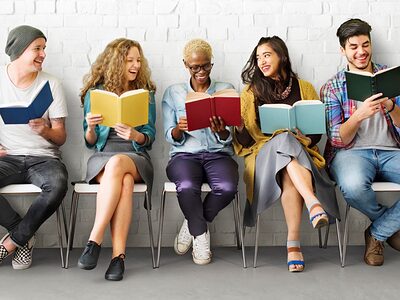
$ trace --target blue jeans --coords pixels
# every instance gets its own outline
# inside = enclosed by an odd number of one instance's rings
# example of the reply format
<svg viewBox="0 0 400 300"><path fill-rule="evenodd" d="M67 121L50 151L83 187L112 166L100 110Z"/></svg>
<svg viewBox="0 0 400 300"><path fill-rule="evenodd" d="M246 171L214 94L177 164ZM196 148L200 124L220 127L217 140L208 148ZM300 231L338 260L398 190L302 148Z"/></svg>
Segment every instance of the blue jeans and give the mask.
<svg viewBox="0 0 400 300"><path fill-rule="evenodd" d="M26 244L45 220L46 220L54 213L61 203L67 191L67 171L63 163L58 158L44 157L22 156L6 156L0 158L0 188L10 184L31 183L41 188L42 191L32 204L23 218L21 218L4 197L0 195L0 225L5 227L10 233L10 237L15 244L20 247Z"/></svg>
<svg viewBox="0 0 400 300"><path fill-rule="evenodd" d="M220 153L211 153L205 152L196 154L188 153L179 153L171 158L166 169L168 178L176 184L178 201L181 209L185 217L188 221L188 225L191 235L196 236L200 235L207 231L207 222L211 222L219 212L231 202L236 194L239 176L238 173L238 165L229 155ZM207 194L203 203L201 197L201 186L203 182L207 182L211 188L211 192Z"/></svg>
<svg viewBox="0 0 400 300"><path fill-rule="evenodd" d="M382 205L377 202L375 193L371 186L374 181L380 181L400 183L400 151L369 149L350 149L339 151L332 162L330 168L331 175L340 188L344 198L349 205L357 209L366 215L372 222L371 229L371 233L377 240L384 241L396 232L400 230L400 201L397 201L394 205L389 208Z"/></svg>

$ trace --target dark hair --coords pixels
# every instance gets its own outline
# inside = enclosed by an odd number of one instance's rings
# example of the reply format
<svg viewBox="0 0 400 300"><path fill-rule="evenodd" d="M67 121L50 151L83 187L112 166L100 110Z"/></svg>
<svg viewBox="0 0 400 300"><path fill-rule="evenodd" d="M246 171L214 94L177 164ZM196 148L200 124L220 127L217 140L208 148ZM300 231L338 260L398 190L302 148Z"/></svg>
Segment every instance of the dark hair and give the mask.
<svg viewBox="0 0 400 300"><path fill-rule="evenodd" d="M344 49L345 47L346 41L350 38L354 36L366 35L370 38L370 33L372 29L370 25L366 22L356 18L357 19L351 19L347 21L340 25L340 26L337 30L336 34L339 39L340 44Z"/></svg>
<svg viewBox="0 0 400 300"><path fill-rule="evenodd" d="M254 95L255 101L256 111L258 111L258 106L267 103L281 102L279 96L284 90L288 84L291 77L297 78L297 76L292 69L287 46L282 39L277 36L272 37L262 37L252 52L242 72L241 76L243 83L248 84ZM280 59L278 74L277 73L278 80L275 80L269 77L265 77L257 65L257 48L263 44L267 44L276 52Z"/></svg>

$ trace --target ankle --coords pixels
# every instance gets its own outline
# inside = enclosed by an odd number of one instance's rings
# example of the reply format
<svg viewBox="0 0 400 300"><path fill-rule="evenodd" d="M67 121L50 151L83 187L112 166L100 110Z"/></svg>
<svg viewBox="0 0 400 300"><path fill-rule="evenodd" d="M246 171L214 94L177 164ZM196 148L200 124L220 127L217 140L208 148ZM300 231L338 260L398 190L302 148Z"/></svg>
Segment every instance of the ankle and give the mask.
<svg viewBox="0 0 400 300"><path fill-rule="evenodd" d="M10 237L9 235L3 242L3 245L8 252L10 253L16 250L17 247Z"/></svg>

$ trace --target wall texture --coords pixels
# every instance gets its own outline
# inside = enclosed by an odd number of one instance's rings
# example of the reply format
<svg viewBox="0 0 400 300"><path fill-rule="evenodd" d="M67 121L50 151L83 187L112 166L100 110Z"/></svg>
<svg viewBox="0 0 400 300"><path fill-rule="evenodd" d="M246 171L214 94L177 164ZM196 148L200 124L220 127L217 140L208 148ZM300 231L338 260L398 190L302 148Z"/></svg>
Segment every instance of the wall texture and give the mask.
<svg viewBox="0 0 400 300"><path fill-rule="evenodd" d="M156 172L153 196L153 226L156 235L158 226L159 201L163 182L166 180L165 169L168 159L168 147L162 135L161 97L166 87L170 84L186 80L188 75L182 63L182 48L187 40L197 37L206 39L213 45L215 66L211 75L217 79L231 82L241 91L240 72L260 36L278 35L287 42L295 71L303 78L312 82L317 89L345 64L339 52L339 45L335 35L337 27L348 18L359 17L369 22L373 26L374 57L375 61L395 66L400 61L400 2L393 0L351 0L347 1L295 0L120 0L0 0L0 49L4 49L8 32L14 27L23 24L28 24L42 29L48 37L47 54L44 69L62 79L68 103L69 117L67 121L68 139L63 148L63 158L68 168L70 180L79 180L85 175L86 161L91 152L84 147L82 128L82 110L78 96L82 83L82 76L88 72L90 65L108 42L118 37L126 37L140 41L150 63L153 78L157 84L157 137L151 155ZM277 204L262 215L260 245L284 245L286 241L286 227L281 206ZM232 209L228 206L210 226L213 245L234 245L234 229ZM82 246L87 240L94 218L95 200L87 196L80 201L75 238L76 244ZM141 198L137 196L134 215L128 242L128 246L148 246L147 221ZM167 205L164 228L163 245L170 247L183 219L175 197L167 198ZM38 246L50 247L56 245L56 225L53 217L40 228L38 235ZM354 211L351 226L350 243L363 244L362 233L368 222L361 214ZM302 230L302 244L315 245L317 241L317 232L312 229L305 215ZM22 213L29 207L31 199L27 198L9 197L13 204ZM246 229L246 244L253 244L254 230ZM332 229L329 238L330 244L336 244L336 230ZM1 50L0 65L8 63L8 57ZM71 190L64 201L69 211ZM244 188L242 180L240 186L242 205L244 200ZM110 245L109 234L104 245ZM343 200L339 199L340 205L343 212Z"/></svg>

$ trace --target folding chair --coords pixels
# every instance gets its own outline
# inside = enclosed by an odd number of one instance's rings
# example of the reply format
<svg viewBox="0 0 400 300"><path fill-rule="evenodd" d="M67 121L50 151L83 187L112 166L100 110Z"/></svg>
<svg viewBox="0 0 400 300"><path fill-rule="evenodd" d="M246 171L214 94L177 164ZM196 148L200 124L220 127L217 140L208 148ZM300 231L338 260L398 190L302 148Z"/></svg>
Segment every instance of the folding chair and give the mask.
<svg viewBox="0 0 400 300"><path fill-rule="evenodd" d="M246 262L245 251L245 247L243 241L243 232L241 222L240 204L239 197L239 192L237 192L233 201L232 200L233 208L234 220L237 246L239 250L241 247L242 252L243 268L247 268ZM174 183L170 182L165 182L162 194L161 201L160 210L159 229L158 233L157 256L157 260L156 267L159 268L160 262L160 257L162 238L163 224L164 220L165 204L166 193L172 193L176 194L176 187ZM203 183L201 187L201 192L204 193L210 192L211 190L210 186L206 183Z"/></svg>
<svg viewBox="0 0 400 300"><path fill-rule="evenodd" d="M99 184L75 183L73 181L74 189L72 196L71 208L70 215L70 220L68 234L68 243L66 257L66 263L65 265L67 269L69 265L69 255L71 249L72 251L75 229L76 219L79 199L81 194L88 195L93 195L98 193ZM152 225L149 196L148 193L147 185L143 183L135 183L133 193L136 194L144 194L144 200L146 204L147 210L148 226L149 230L152 265L155 269L154 249L154 245Z"/></svg>
<svg viewBox="0 0 400 300"><path fill-rule="evenodd" d="M10 184L10 185L0 188L0 194L7 195L36 195L40 194L42 190L38 187L32 184ZM61 267L64 268L64 262L63 247L64 249L62 234L62 228L60 217L60 208L61 206L64 225L65 235L67 232L67 228L65 210L63 201L56 211L57 225L59 245L60 250L61 262Z"/></svg>
<svg viewBox="0 0 400 300"><path fill-rule="evenodd" d="M343 254L341 262L341 266L344 267L345 265L345 261L347 250L348 237L349 233L348 234L349 220L349 212L351 207L347 203L346 208L344 222L344 226L343 247ZM374 182L372 185L372 189L376 192L399 192L400 190L400 184L389 182Z"/></svg>

